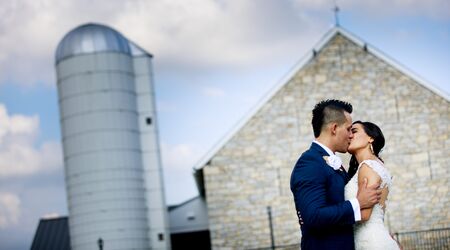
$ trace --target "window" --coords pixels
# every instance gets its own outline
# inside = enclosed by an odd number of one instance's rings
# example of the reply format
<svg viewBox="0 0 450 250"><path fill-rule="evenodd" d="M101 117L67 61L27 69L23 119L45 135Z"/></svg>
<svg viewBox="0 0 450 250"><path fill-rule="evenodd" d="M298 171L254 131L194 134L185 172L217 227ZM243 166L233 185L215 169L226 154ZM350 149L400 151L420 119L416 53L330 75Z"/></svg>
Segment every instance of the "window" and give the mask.
<svg viewBox="0 0 450 250"><path fill-rule="evenodd" d="M195 220L195 214L192 212L188 212L187 214L187 218L189 221L194 220Z"/></svg>

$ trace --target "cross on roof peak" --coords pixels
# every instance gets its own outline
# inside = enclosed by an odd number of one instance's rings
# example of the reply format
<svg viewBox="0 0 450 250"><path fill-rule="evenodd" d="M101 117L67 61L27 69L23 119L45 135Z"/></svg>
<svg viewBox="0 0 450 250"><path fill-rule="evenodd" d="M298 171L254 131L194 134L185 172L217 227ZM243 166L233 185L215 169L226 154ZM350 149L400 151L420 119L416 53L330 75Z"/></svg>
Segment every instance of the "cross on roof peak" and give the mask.
<svg viewBox="0 0 450 250"><path fill-rule="evenodd" d="M338 15L340 10L337 4L337 1L335 0L334 3L334 8L333 8L335 19L335 26L338 27L339 27L339 17Z"/></svg>

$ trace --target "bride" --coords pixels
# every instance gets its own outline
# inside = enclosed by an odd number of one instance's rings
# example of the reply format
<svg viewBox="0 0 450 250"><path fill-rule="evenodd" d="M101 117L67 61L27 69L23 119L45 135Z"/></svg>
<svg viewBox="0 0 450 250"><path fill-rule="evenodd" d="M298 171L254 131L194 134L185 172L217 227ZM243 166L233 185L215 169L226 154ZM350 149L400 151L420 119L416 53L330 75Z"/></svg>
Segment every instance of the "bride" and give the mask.
<svg viewBox="0 0 450 250"><path fill-rule="evenodd" d="M350 161L349 175L355 174L345 187L345 199L348 200L357 196L358 189L359 185L363 185L365 179L367 179L367 185L371 185L375 183L381 183L380 188L382 191L380 202L373 207L361 210L361 222L355 225L354 229L355 243L355 248L367 250L370 249L381 249L386 250L399 249L398 245L390 235L388 230L384 225L384 216L386 208L386 202L391 184L391 176L388 170L384 166L384 162L380 159L379 154L385 143L384 137L379 127L373 123L367 122L355 121L352 126L353 137L347 151L353 155Z"/></svg>

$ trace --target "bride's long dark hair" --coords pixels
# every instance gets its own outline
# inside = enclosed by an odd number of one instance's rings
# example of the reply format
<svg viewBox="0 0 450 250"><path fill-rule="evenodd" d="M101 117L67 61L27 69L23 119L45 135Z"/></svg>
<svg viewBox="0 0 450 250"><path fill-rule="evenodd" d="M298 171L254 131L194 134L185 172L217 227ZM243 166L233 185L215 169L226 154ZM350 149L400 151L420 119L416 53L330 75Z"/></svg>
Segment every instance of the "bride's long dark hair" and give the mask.
<svg viewBox="0 0 450 250"><path fill-rule="evenodd" d="M356 121L352 123L354 124L361 124L366 134L373 139L372 145L374 154L377 158L383 161L380 157L379 154L385 144L385 139L383 134L381 130L376 124L369 122ZM356 158L353 154L350 160L348 175L349 173L349 176L353 176L356 172L358 168L359 164L359 163Z"/></svg>

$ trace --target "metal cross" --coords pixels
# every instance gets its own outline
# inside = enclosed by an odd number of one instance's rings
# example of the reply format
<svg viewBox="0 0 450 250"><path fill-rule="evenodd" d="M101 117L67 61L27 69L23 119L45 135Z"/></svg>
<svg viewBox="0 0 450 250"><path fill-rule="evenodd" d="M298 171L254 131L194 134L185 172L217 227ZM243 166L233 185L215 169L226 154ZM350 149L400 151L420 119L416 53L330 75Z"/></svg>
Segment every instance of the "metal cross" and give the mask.
<svg viewBox="0 0 450 250"><path fill-rule="evenodd" d="M335 24L338 28L339 24L339 20L338 13L340 9L339 8L337 4L336 0L334 1L335 7L333 9L335 16Z"/></svg>

